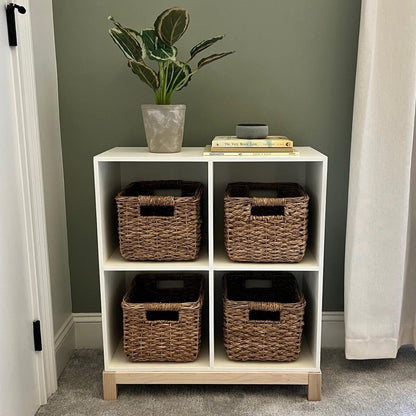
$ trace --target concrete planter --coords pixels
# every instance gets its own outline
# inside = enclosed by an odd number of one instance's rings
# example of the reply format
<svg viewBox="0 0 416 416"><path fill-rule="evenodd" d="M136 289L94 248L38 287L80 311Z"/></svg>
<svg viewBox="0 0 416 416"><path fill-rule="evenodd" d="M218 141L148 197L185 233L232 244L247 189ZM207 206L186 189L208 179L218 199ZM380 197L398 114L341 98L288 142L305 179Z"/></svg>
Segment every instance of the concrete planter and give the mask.
<svg viewBox="0 0 416 416"><path fill-rule="evenodd" d="M173 153L180 152L182 146L185 116L186 105L142 105L141 108L147 143L151 153Z"/></svg>

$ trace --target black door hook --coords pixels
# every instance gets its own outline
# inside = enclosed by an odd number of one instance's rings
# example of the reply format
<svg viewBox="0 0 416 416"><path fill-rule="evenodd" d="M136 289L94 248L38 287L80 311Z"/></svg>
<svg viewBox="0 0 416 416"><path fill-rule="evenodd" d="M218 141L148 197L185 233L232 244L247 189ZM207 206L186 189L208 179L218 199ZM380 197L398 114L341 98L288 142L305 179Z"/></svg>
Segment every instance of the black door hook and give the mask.
<svg viewBox="0 0 416 416"><path fill-rule="evenodd" d="M25 7L13 3L9 3L6 7L6 13L8 30L9 44L11 46L17 46L17 37L16 30L15 17L14 10L17 9L19 13L23 14L27 13Z"/></svg>

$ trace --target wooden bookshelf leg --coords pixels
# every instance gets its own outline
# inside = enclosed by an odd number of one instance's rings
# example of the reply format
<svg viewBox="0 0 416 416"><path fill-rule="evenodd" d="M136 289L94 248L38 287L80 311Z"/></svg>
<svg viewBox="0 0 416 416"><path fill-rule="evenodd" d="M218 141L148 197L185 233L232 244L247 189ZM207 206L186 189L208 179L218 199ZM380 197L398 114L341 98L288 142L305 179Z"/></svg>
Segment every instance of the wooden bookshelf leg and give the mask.
<svg viewBox="0 0 416 416"><path fill-rule="evenodd" d="M103 392L104 400L108 400L109 401L113 400L117 400L117 386L116 382L115 373L109 372L105 372L104 370L103 375Z"/></svg>
<svg viewBox="0 0 416 416"><path fill-rule="evenodd" d="M308 400L311 401L320 401L321 399L321 388L322 376L321 372L317 373L309 373L308 378Z"/></svg>

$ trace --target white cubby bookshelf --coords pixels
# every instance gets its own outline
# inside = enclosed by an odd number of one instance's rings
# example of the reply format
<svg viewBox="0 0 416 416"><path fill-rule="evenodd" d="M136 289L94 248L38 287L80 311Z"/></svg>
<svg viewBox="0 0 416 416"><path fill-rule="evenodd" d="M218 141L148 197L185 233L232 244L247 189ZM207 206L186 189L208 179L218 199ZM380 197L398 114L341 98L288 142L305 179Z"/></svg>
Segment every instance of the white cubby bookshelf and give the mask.
<svg viewBox="0 0 416 416"><path fill-rule="evenodd" d="M103 384L104 398L110 400L117 398L117 384L288 384L308 386L308 399L321 400L321 378L320 363L324 242L327 170L327 157L310 147L298 147L299 156L203 156L203 147L189 147L176 154L149 153L147 148L114 148L94 157L94 172L102 317L104 356ZM222 276L225 271L290 271L296 276L307 302L300 358L293 362L239 362L229 360L226 355L222 338ZM140 271L168 272L175 271L201 273L205 278L205 298L203 314L202 345L201 352L196 361L188 363L158 363L154 362L136 363L130 362L125 358L122 346L122 319L121 300L132 278ZM118 244L117 217L115 197L123 187L134 181L176 179L198 181L204 184L202 249L198 258L193 261L174 262L126 261L121 257ZM225 252L223 238L223 196L227 183L240 181L259 182L296 182L302 185L310 197L309 212L309 235L306 255L300 263L239 263L230 261Z"/></svg>

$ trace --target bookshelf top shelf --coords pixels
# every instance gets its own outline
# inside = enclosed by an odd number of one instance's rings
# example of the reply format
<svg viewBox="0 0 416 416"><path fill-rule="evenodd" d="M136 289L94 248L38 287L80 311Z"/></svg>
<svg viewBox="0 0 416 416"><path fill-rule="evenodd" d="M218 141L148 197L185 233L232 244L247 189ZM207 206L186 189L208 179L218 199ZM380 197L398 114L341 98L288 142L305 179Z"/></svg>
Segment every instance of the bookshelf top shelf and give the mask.
<svg viewBox="0 0 416 416"><path fill-rule="evenodd" d="M203 156L204 147L183 147L181 152L177 153L150 153L147 147L115 147L94 157L94 160L98 162L155 162L159 161L164 162L206 162L210 161L219 162L265 162L269 161L282 162L306 162L310 161L314 162L325 161L327 157L318 151L310 147L296 147L296 151L300 152L298 156L269 155L265 156Z"/></svg>

